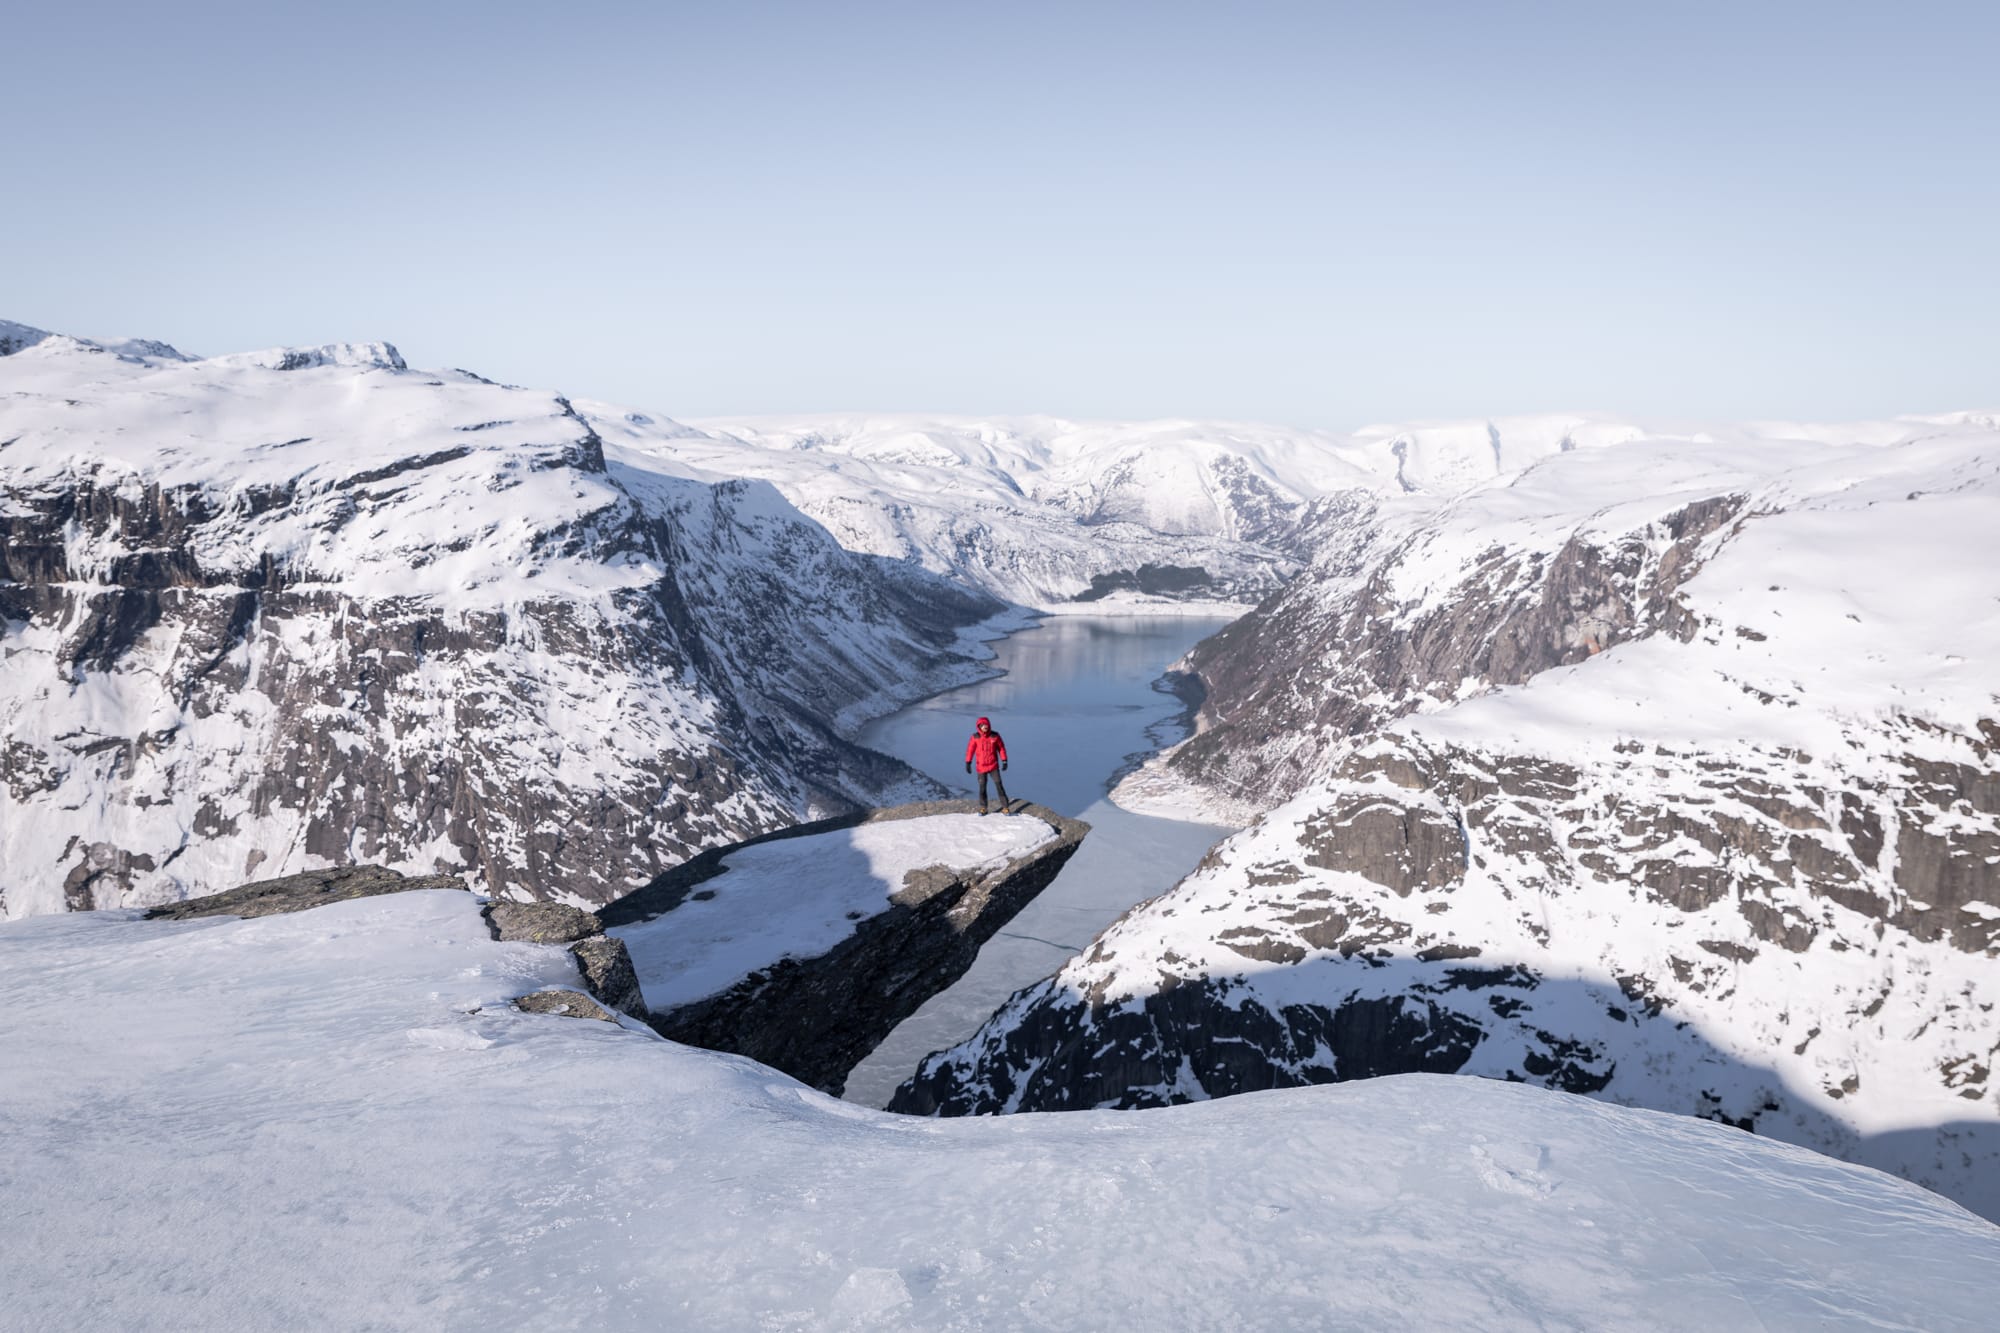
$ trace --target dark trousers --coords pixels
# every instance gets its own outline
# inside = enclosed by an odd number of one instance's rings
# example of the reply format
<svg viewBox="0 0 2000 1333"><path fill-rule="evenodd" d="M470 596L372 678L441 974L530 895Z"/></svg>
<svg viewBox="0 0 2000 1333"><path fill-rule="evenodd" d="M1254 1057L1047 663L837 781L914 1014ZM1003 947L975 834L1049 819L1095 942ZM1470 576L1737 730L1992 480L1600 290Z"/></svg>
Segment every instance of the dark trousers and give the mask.
<svg viewBox="0 0 2000 1333"><path fill-rule="evenodd" d="M999 802L1004 812L1010 801L1001 775L998 769L990 772L979 772L978 777L979 800L982 810L986 808L988 780L991 779L997 791Z"/></svg>

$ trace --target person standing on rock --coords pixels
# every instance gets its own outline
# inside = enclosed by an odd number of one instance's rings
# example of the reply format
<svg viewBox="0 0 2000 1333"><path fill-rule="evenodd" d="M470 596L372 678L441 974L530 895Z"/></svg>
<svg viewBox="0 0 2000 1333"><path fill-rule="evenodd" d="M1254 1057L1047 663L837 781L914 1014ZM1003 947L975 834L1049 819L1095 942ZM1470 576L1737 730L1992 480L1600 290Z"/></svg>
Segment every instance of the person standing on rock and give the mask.
<svg viewBox="0 0 2000 1333"><path fill-rule="evenodd" d="M987 786L990 777L997 790L1001 813L1010 813L1010 801L1000 774L1007 768L1007 753L1003 738L992 728L988 717L979 717L968 743L965 758L967 774L977 772L981 816L988 813Z"/></svg>

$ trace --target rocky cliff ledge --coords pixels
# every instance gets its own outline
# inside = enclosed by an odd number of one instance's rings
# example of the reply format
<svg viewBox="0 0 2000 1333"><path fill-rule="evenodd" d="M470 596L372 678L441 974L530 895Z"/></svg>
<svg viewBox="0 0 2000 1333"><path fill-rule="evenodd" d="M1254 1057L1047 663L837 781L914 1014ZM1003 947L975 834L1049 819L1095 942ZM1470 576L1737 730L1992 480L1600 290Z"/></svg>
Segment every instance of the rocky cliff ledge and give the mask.
<svg viewBox="0 0 2000 1333"><path fill-rule="evenodd" d="M1018 801L1011 815L978 818L970 801L916 803L810 823L703 853L599 911L607 929L629 945L655 1029L675 1041L748 1056L837 1095L849 1073L897 1024L964 974L984 942L1052 881L1088 832L1088 824Z"/></svg>

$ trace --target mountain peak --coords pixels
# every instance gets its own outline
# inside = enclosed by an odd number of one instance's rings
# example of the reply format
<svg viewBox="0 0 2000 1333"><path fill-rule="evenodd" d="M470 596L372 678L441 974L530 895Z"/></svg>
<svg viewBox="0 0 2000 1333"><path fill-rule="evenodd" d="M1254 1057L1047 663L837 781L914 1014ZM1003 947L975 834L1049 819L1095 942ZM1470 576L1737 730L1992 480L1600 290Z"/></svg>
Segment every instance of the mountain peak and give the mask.
<svg viewBox="0 0 2000 1333"><path fill-rule="evenodd" d="M333 343L311 347L280 347L251 352L231 354L210 358L212 364L287 371L320 367L407 370L407 364L394 346L384 341Z"/></svg>
<svg viewBox="0 0 2000 1333"><path fill-rule="evenodd" d="M196 359L161 341L137 338L90 339L57 333L12 321L0 319L0 357L38 347L50 352L109 353L129 361L142 362L168 361L185 362Z"/></svg>
<svg viewBox="0 0 2000 1333"><path fill-rule="evenodd" d="M0 318L0 356L10 355L42 342L51 336L48 331Z"/></svg>

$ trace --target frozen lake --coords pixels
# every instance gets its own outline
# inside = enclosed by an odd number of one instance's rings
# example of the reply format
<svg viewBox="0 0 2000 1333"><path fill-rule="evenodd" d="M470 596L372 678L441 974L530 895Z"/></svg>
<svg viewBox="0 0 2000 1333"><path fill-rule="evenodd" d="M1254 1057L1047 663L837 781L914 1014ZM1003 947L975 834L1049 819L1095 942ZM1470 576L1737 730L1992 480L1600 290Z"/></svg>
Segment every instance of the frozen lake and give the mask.
<svg viewBox="0 0 2000 1333"><path fill-rule="evenodd" d="M1133 815L1104 798L1112 779L1132 758L1179 738L1170 727L1183 708L1178 700L1151 688L1165 668L1201 639L1230 623L1227 617L1156 617L1058 617L995 644L1001 677L925 700L869 725L859 736L863 743L896 756L957 790L972 790L962 760L975 718L989 715L1009 747L1008 793L1086 820L1093 830L1055 882L986 945L968 974L901 1024L848 1079L846 1099L879 1108L925 1055L964 1040L1013 992L1052 973L1128 907L1172 887L1228 829Z"/></svg>

